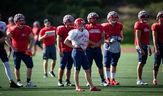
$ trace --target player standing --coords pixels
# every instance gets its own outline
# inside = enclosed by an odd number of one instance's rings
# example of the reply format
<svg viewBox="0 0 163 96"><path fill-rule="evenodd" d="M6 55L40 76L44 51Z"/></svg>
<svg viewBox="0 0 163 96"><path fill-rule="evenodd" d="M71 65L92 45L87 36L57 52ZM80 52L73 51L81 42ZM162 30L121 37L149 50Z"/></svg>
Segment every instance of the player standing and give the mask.
<svg viewBox="0 0 163 96"><path fill-rule="evenodd" d="M84 91L80 86L79 81L79 74L81 67L82 66L85 71L85 77L90 86L90 91L100 91L102 90L95 87L94 86L91 79L89 71L89 62L87 57L86 52L85 52L89 42L89 34L87 30L86 30L84 26L85 26L85 22L82 18L78 18L74 21L75 27L76 29L71 30L68 35L69 36L65 39L64 43L68 46L74 49L72 51L72 56L75 68L74 73L74 78L75 82L76 90L77 91L79 92Z"/></svg>
<svg viewBox="0 0 163 96"><path fill-rule="evenodd" d="M73 84L71 84L70 79L71 74L71 70L73 63L72 57L71 56L72 50L73 49L64 44L64 40L67 38L69 31L73 29L74 25L74 17L71 15L65 15L63 18L63 24L65 25L61 25L57 27L58 42L58 46L60 57L60 67L58 71L58 86L64 86L63 82L62 84L62 79L64 72L65 67L67 68L66 73L66 81L65 85L68 86L73 86Z"/></svg>
<svg viewBox="0 0 163 96"><path fill-rule="evenodd" d="M101 49L101 45L103 42L104 38L104 34L103 29L101 25L102 24L98 24L99 15L95 12L92 12L88 14L87 18L88 24L86 24L86 29L88 30L89 34L89 43L88 47L86 51L88 58L90 66L90 74L92 73L91 66L92 68L93 61L94 59L97 67L98 67L98 71L100 75L101 79L101 85L106 86L107 86L107 83L105 81L103 68L102 53Z"/></svg>
<svg viewBox="0 0 163 96"><path fill-rule="evenodd" d="M51 59L52 59L51 65L49 73L51 77L55 77L55 75L53 71L55 67L56 61L56 49L55 45L56 41L56 27L52 26L51 27L51 23L48 19L44 19L44 25L45 27L40 30L39 37L39 41L43 41L43 67L44 73L43 78L47 78L48 76L47 72L48 64L48 60Z"/></svg>
<svg viewBox="0 0 163 96"><path fill-rule="evenodd" d="M161 60L163 60L163 11L162 11L158 12L158 13L156 18L157 22L153 24L151 28L152 30L153 41L154 47L154 59L153 74L153 84L156 85L157 85L158 81L157 83L157 78L159 67L161 63Z"/></svg>
<svg viewBox="0 0 163 96"><path fill-rule="evenodd" d="M11 29L10 28L7 30L8 42L8 43L14 52L13 56L15 67L15 74L17 81L17 85L22 87L24 85L21 83L20 74L20 70L21 60L26 64L27 70L27 83L26 87L35 87L37 86L33 84L31 80L33 64L33 61L31 55L32 55L31 51L34 44L34 41L31 27L30 27L27 25L25 25L25 18L23 14L22 14L19 13L14 16L15 27ZM11 38L12 40L12 44L11 41L9 39ZM29 45L29 41L30 39L30 43Z"/></svg>
<svg viewBox="0 0 163 96"><path fill-rule="evenodd" d="M151 50L149 46L148 47L149 43L149 39L150 27L148 23L149 14L144 10L143 10L139 12L138 15L138 20L135 24L134 26L135 42L134 40L136 48L138 54L138 58L137 73L137 80L136 84L139 85L147 85L148 83L147 84L144 80L143 82L142 75L144 66L146 63L146 61L148 56L148 52L149 50L149 55L153 54L151 52Z"/></svg>
<svg viewBox="0 0 163 96"><path fill-rule="evenodd" d="M103 23L102 25L105 32L104 54L104 62L106 70L105 73L106 71L106 79L108 84L113 85L120 85L118 84L120 83L115 80L117 68L116 69L118 61L120 57L121 52L120 43L123 38L123 26L119 21L119 16L117 12L113 11L112 11L108 13L107 18L108 23L107 21L107 23Z"/></svg>

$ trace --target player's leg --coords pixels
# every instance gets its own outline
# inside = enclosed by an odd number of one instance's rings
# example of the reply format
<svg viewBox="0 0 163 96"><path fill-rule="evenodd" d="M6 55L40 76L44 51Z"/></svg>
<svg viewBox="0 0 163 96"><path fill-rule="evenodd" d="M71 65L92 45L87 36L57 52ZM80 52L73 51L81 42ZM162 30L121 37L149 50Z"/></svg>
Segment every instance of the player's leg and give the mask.
<svg viewBox="0 0 163 96"><path fill-rule="evenodd" d="M13 56L14 62L15 67L14 70L15 77L17 81L17 85L21 87L23 87L23 84L21 82L19 68L20 70L21 61L21 57L22 57L20 52L14 52Z"/></svg>
<svg viewBox="0 0 163 96"><path fill-rule="evenodd" d="M52 60L49 74L50 74L51 77L55 77L54 70L56 63L56 50L55 46L50 46L50 50L49 48L50 52L50 57Z"/></svg>
<svg viewBox="0 0 163 96"><path fill-rule="evenodd" d="M112 53L112 57L111 68L110 73L111 71L111 85L120 85L118 84L120 83L115 80L116 76L116 69L118 61L120 57L120 53Z"/></svg>
<svg viewBox="0 0 163 96"><path fill-rule="evenodd" d="M137 85L147 85L147 83L143 81L142 76L144 66L146 63L146 62L148 55L148 50L147 46L143 46L143 49L145 53L146 54L142 56L139 50L137 50L138 55L138 59L137 72Z"/></svg>
<svg viewBox="0 0 163 96"><path fill-rule="evenodd" d="M36 85L32 83L31 76L32 78L32 74L33 62L32 57L28 56L30 55L23 54L23 55L22 59L25 64L27 68L27 81L26 79L27 84L26 87L36 87Z"/></svg>
<svg viewBox="0 0 163 96"><path fill-rule="evenodd" d="M75 90L80 92L83 91L85 91L80 87L79 80L79 74L81 66L81 59L82 61L81 57L80 52L77 51L77 49L73 49L72 52L72 57L74 64L74 80L76 89Z"/></svg>
<svg viewBox="0 0 163 96"><path fill-rule="evenodd" d="M72 84L70 80L71 74L72 64L73 66L73 60L71 56L71 52L68 52L68 62L66 68L67 66L66 75L66 84L64 85L69 86L74 86L74 84Z"/></svg>
<svg viewBox="0 0 163 96"><path fill-rule="evenodd" d="M90 87L90 91L101 91L101 89L95 87L93 84L90 73L89 67L89 63L87 55L83 52L81 54L82 59L81 63L83 68L85 71L85 77L87 81L88 82Z"/></svg>
<svg viewBox="0 0 163 96"><path fill-rule="evenodd" d="M50 69L49 73L51 77L55 77L54 70L56 64L56 60L52 60Z"/></svg>
<svg viewBox="0 0 163 96"><path fill-rule="evenodd" d="M154 56L154 60L153 71L153 84L156 85L157 85L157 77L159 69L160 63L161 65L161 60L163 57L163 51L162 53L163 47L161 46L159 46L159 48L160 54L156 54L155 52Z"/></svg>
<svg viewBox="0 0 163 96"><path fill-rule="evenodd" d="M104 68L105 66L104 70L105 70L106 81L109 86L110 83L110 76L111 78L110 73L110 67L112 55L112 53L107 50L104 50Z"/></svg>
<svg viewBox="0 0 163 96"><path fill-rule="evenodd" d="M9 86L12 88L18 88L20 87L16 84L15 83L13 80L11 71L9 61L8 60L6 51L3 49L2 51L0 48L0 57L3 63L5 70L5 72L8 78L9 82Z"/></svg>
<svg viewBox="0 0 163 96"><path fill-rule="evenodd" d="M68 57L67 59L67 54L66 53L62 53L65 55L61 56L60 57L60 67L58 71L58 86L60 87L64 86L64 83L63 85L62 80L64 72L65 67L67 63Z"/></svg>
<svg viewBox="0 0 163 96"><path fill-rule="evenodd" d="M94 54L93 53L94 49L92 48L87 48L86 52L89 63L89 69L90 73L89 71L91 77L92 72L92 68L93 60L93 56ZM86 85L87 86L89 86L88 81Z"/></svg>
<svg viewBox="0 0 163 96"><path fill-rule="evenodd" d="M93 51L95 49L91 48L87 48L86 53L88 58L90 70L90 75L91 77L92 70L91 69L93 62L93 54L94 56Z"/></svg>
<svg viewBox="0 0 163 96"><path fill-rule="evenodd" d="M48 60L50 57L50 51L49 47L45 47L43 50L43 78L47 78L48 76L47 72L48 64Z"/></svg>
<svg viewBox="0 0 163 96"><path fill-rule="evenodd" d="M102 86L106 86L109 84L107 84L105 79L104 76L103 62L102 59L102 53L101 48L96 48L94 51L95 55L94 53L94 58L97 68L98 66L98 71L100 75L101 80L101 84Z"/></svg>

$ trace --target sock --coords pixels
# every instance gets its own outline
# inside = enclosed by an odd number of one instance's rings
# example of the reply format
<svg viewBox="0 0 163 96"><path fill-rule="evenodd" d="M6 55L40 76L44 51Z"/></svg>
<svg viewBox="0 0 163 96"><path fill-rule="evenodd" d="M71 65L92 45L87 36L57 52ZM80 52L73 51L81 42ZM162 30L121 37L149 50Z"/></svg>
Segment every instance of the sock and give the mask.
<svg viewBox="0 0 163 96"><path fill-rule="evenodd" d="M62 79L57 80L60 82L62 82Z"/></svg>
<svg viewBox="0 0 163 96"><path fill-rule="evenodd" d="M106 71L105 74L106 74L106 78L110 78L110 71Z"/></svg>
<svg viewBox="0 0 163 96"><path fill-rule="evenodd" d="M17 82L21 81L19 80L21 79L17 79Z"/></svg>
<svg viewBox="0 0 163 96"><path fill-rule="evenodd" d="M32 80L30 78L27 78L27 83L28 83Z"/></svg>
<svg viewBox="0 0 163 96"><path fill-rule="evenodd" d="M115 79L115 77L116 73L111 72L111 79Z"/></svg>
<svg viewBox="0 0 163 96"><path fill-rule="evenodd" d="M5 72L9 80L9 81L13 79L12 76L10 68L10 65L8 61L6 62L3 63L3 64L5 68Z"/></svg>

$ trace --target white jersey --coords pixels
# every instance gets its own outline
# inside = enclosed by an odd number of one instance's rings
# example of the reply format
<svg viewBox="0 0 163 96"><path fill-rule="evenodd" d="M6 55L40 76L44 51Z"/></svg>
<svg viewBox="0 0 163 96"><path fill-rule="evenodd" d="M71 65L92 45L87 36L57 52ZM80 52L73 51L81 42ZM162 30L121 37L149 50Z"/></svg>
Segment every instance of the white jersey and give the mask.
<svg viewBox="0 0 163 96"><path fill-rule="evenodd" d="M87 47L89 42L89 33L85 28L82 32L77 29L74 29L70 31L68 35L67 39L71 41L73 46L76 45L80 46L83 50L86 50Z"/></svg>
<svg viewBox="0 0 163 96"><path fill-rule="evenodd" d="M6 23L2 21L0 21L0 30L1 32L5 32L6 30Z"/></svg>

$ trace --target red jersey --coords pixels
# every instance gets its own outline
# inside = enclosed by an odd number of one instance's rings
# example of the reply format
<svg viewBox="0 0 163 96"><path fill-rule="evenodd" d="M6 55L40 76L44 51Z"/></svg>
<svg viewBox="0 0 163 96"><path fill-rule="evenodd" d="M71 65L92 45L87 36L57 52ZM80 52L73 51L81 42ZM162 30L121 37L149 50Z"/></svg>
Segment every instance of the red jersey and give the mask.
<svg viewBox="0 0 163 96"><path fill-rule="evenodd" d="M37 40L38 40L38 36L41 29L42 28L37 27L33 27L32 30L32 31L34 35L34 39Z"/></svg>
<svg viewBox="0 0 163 96"><path fill-rule="evenodd" d="M121 38L121 32L123 29L123 25L119 22L115 23L115 24L113 27L112 25L108 23L104 23L102 24L104 32L105 32L105 38L106 40L112 36L120 36Z"/></svg>
<svg viewBox="0 0 163 96"><path fill-rule="evenodd" d="M19 52L23 52L27 51L28 45L29 36L32 32L32 31L31 27L30 27L26 25L23 25L25 26L21 29L16 26L12 28L8 28L7 31L8 32L10 32L12 36L12 43L13 47L17 49Z"/></svg>
<svg viewBox="0 0 163 96"><path fill-rule="evenodd" d="M86 24L85 28L88 30L89 34L89 40L90 40L94 42L98 42L102 39L101 35L103 34L103 29L101 25L99 24L94 25L90 24ZM89 46L91 46L90 44Z"/></svg>
<svg viewBox="0 0 163 96"><path fill-rule="evenodd" d="M140 36L141 40L141 44L144 45L149 45L149 34L150 28L148 24L149 23L145 23L143 22L137 21L134 26L134 32L135 36L136 36L136 29L137 30L141 31L141 38ZM134 42L135 44L136 45L137 45L137 41L136 37L135 38Z"/></svg>
<svg viewBox="0 0 163 96"><path fill-rule="evenodd" d="M163 44L163 25L162 25L159 23L154 23L151 28L152 32L156 32L157 34L157 39L158 37L157 43L162 44Z"/></svg>
<svg viewBox="0 0 163 96"><path fill-rule="evenodd" d="M58 34L61 38L62 36L62 41L59 43L61 44L59 48L62 52L68 52L72 51L72 48L71 48L64 44L64 40L67 38L68 34L71 29L66 28L65 26L61 25L62 26L58 26L56 32L57 32L57 36Z"/></svg>
<svg viewBox="0 0 163 96"><path fill-rule="evenodd" d="M45 47L54 45L56 42L56 37L54 36L49 36L43 39L43 46ZM48 28L45 27L41 29L39 35L42 36L45 34L47 33L45 32L52 32L53 34L53 31L55 35L56 33L56 27L52 27Z"/></svg>

